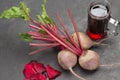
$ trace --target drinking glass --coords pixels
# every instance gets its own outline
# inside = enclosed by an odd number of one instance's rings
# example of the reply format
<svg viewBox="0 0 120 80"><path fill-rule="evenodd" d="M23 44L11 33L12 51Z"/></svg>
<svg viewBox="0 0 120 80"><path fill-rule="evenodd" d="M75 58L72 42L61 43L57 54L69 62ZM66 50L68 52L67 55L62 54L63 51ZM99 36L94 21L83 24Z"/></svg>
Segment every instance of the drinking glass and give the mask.
<svg viewBox="0 0 120 80"><path fill-rule="evenodd" d="M120 30L120 22L117 20L111 17L111 12L110 8L111 10L110 6L111 7L109 2L106 0L92 0L89 5L88 10L88 20L87 31L86 31L89 37L93 40L100 40L106 37L107 37L109 29L108 24L111 23L114 25L115 29L114 28L113 33L115 36L118 35L118 34Z"/></svg>

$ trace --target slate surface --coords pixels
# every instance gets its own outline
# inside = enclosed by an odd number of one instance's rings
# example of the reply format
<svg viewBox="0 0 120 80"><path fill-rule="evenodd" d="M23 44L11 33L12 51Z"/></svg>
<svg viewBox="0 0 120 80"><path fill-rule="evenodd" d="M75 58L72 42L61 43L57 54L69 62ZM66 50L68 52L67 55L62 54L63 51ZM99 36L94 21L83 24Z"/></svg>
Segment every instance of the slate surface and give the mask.
<svg viewBox="0 0 120 80"><path fill-rule="evenodd" d="M49 64L53 67L61 71L62 71L62 75L55 80L79 80L76 78L67 71L64 70L58 65L56 55L57 57L57 51L53 49L51 49L47 50L35 55L31 56L28 55L28 53L38 48L33 48L28 45L28 43L19 38L19 33L21 32L25 32L29 30L28 26L23 20L17 19L5 20L7 19L0 19L0 80L23 80L24 78L22 71L24 67L24 65L30 61L31 60L36 60L45 64ZM47 10L50 16L58 23L57 18L56 20L55 13L57 12L60 14L68 29L71 33L74 32L72 25L68 17L67 12L67 8L70 8L72 11L79 30L80 31L84 31L86 30L87 18L87 8L90 1L91 0L48 0L47 6ZM105 46L101 46L92 48L94 50L98 52L101 57L101 64L108 64L116 62L120 62L120 36L118 35L117 37L113 37L106 41L104 42L110 45L110 47ZM88 80L120 80L120 66L117 66L112 68L110 67L106 68L102 67L100 68L96 71L92 72L88 72L81 69L78 64L77 64L74 69L76 73L80 75ZM31 16L35 18L35 14L39 14L40 12L40 5L42 2L42 0L24 0L31 9ZM113 16L119 20L120 20L120 10L119 5L120 7L120 1L118 0L109 0L111 5L111 12L112 16ZM18 4L21 0L0 0L0 13L5 9Z"/></svg>

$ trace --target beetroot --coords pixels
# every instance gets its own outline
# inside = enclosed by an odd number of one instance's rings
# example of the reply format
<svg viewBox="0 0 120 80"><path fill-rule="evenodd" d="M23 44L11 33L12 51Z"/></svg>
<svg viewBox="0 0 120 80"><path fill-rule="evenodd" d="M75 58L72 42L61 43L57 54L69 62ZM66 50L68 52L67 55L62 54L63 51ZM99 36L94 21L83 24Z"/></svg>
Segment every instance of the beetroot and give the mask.
<svg viewBox="0 0 120 80"><path fill-rule="evenodd" d="M31 61L25 65L25 67L23 71L24 77L25 75L25 80L50 80L54 79L61 74L61 72L52 68L50 65L47 65L46 67L41 63L36 62L38 61L33 60Z"/></svg>
<svg viewBox="0 0 120 80"><path fill-rule="evenodd" d="M25 67L23 71L25 78L29 78L33 75L37 73L35 69L34 68L34 63L36 63L36 61L30 61L29 63L25 65Z"/></svg>
<svg viewBox="0 0 120 80"><path fill-rule="evenodd" d="M47 80L46 75L44 74L36 74L29 79L31 80Z"/></svg>
<svg viewBox="0 0 120 80"><path fill-rule="evenodd" d="M47 65L46 68L47 73L49 78L52 79L54 79L61 74L61 72L52 68L50 65Z"/></svg>
<svg viewBox="0 0 120 80"><path fill-rule="evenodd" d="M26 63L25 68L23 72L25 77L28 78L29 78L33 75L37 73L41 73L45 71L45 68L43 64L39 63L36 61L32 61L34 60L30 61L27 65Z"/></svg>
<svg viewBox="0 0 120 80"><path fill-rule="evenodd" d="M45 72L45 68L43 64L41 63L37 63L34 65L34 69L35 69L37 73L41 73Z"/></svg>

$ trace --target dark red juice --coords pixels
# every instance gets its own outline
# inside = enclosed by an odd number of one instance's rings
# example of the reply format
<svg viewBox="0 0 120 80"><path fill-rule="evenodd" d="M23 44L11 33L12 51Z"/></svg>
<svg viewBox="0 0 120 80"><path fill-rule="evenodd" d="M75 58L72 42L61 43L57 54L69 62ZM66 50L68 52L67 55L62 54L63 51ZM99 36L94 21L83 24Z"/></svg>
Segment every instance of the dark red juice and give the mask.
<svg viewBox="0 0 120 80"><path fill-rule="evenodd" d="M110 17L109 12L109 8L108 7L103 5L104 4L99 3L99 4L92 5L89 10L88 17L88 24L87 33L89 37L93 40L100 40L107 36L107 30L108 22Z"/></svg>

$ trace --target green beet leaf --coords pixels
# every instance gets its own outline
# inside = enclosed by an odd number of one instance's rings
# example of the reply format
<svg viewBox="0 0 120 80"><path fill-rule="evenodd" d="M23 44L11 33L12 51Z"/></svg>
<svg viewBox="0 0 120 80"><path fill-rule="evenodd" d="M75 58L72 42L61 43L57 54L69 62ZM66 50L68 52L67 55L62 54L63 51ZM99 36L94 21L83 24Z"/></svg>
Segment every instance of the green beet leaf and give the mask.
<svg viewBox="0 0 120 80"><path fill-rule="evenodd" d="M53 20L51 19L46 10L46 9L45 5L47 1L45 0L43 1L45 2L41 5L42 11L43 12L39 15L37 15L37 18L40 23L45 24L54 24Z"/></svg>
<svg viewBox="0 0 120 80"><path fill-rule="evenodd" d="M26 5L24 2L21 2L19 7L15 6L12 7L8 9L3 11L0 17L1 18L11 19L12 18L21 18L25 20L25 21L29 21L29 17L28 16L30 12L30 10Z"/></svg>
<svg viewBox="0 0 120 80"><path fill-rule="evenodd" d="M45 35L47 34L47 32L41 29L38 31L38 32Z"/></svg>
<svg viewBox="0 0 120 80"><path fill-rule="evenodd" d="M33 39L30 37L32 36L27 33L21 33L20 36L22 39L28 42L32 41Z"/></svg>

